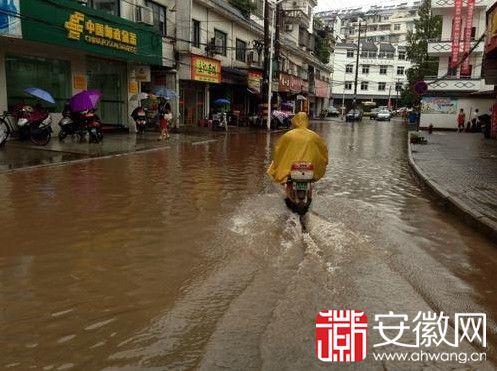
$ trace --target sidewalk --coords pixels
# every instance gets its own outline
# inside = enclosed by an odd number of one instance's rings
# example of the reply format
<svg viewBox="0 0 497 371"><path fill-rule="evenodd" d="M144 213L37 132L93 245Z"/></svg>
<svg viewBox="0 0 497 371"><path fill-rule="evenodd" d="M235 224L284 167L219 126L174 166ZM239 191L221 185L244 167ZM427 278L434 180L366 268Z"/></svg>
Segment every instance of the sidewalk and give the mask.
<svg viewBox="0 0 497 371"><path fill-rule="evenodd" d="M429 142L425 145L409 145L409 162L417 174L444 202L448 208L463 217L464 221L483 232L493 240L497 242L497 141L484 139L482 135L477 133L436 132L430 135L424 132L422 133Z"/></svg>
<svg viewBox="0 0 497 371"><path fill-rule="evenodd" d="M173 145L186 144L193 144L208 141L216 141L220 134L205 130L186 133L173 133L167 141L157 141L159 134L151 132L141 135L122 133L105 134L103 141L98 144L85 142L75 143L68 137L64 142L60 142L57 137L53 137L47 146L37 146L29 142L8 141L0 150L0 172L30 167L41 166L88 158L103 157L149 150L169 147Z"/></svg>

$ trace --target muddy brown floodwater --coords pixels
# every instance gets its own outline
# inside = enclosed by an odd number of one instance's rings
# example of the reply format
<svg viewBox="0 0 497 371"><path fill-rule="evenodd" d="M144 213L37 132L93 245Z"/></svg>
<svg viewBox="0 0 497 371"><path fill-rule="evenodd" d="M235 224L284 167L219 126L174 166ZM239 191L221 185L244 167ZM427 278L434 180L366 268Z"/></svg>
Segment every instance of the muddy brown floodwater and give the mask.
<svg viewBox="0 0 497 371"><path fill-rule="evenodd" d="M331 161L327 177L317 184L312 212L307 216L308 233L302 233L298 219L284 207L279 189L264 174L278 133L230 134L216 142L194 145L186 144L158 151L0 175L0 366L9 369L142 370L233 369L302 370L331 368L316 359L314 351L314 319L319 309L359 309L371 314L392 311L413 315L419 311L454 312L485 312L488 316L488 357L495 361L497 303L497 248L438 207L416 183L407 166L405 129L399 122L350 124L327 122L313 124L329 143ZM376 362L370 358L361 364L341 365L345 369L495 369L492 362L473 364ZM476 351L467 343L462 350ZM371 333L370 344L378 340Z"/></svg>

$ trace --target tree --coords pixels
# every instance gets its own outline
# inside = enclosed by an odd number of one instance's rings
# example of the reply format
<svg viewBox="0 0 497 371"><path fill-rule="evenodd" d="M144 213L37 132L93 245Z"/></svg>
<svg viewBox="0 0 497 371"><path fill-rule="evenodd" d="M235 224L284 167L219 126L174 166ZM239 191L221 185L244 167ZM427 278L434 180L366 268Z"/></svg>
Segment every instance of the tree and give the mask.
<svg viewBox="0 0 497 371"><path fill-rule="evenodd" d="M411 60L412 66L407 72L408 85L403 90L401 94L401 101L403 105L412 106L417 98L413 90L414 85L418 81L424 80L426 76L436 76L438 71L438 58L428 56L428 41L441 37L442 25L442 18L439 16L434 16L431 11L431 0L424 0L418 10L418 14L419 18L414 21L414 30L407 33L407 59Z"/></svg>
<svg viewBox="0 0 497 371"><path fill-rule="evenodd" d="M330 59L331 54L334 42L331 29L330 30L329 26L324 26L320 19L315 19L313 29L314 27L314 36L315 40L314 51L314 55L324 64L328 64Z"/></svg>
<svg viewBox="0 0 497 371"><path fill-rule="evenodd" d="M257 7L255 3L250 0L229 0L230 4L232 5L240 11L244 17L248 18L253 11L257 9Z"/></svg>

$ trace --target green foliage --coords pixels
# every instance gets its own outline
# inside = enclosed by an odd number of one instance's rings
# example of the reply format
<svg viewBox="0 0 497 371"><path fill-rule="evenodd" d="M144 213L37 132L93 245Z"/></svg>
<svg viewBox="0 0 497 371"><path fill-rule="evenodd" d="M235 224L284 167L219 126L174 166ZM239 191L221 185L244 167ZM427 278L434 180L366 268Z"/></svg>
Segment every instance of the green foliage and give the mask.
<svg viewBox="0 0 497 371"><path fill-rule="evenodd" d="M412 66L407 72L408 84L401 94L401 101L403 105L412 106L415 102L417 97L413 89L413 87L417 81L424 80L426 76L436 76L438 71L438 57L428 57L428 41L437 39L441 36L442 26L442 18L439 16L433 16L431 12L431 0L424 0L418 11L419 19L414 21L414 31L409 31L407 37L407 58L412 62Z"/></svg>
<svg viewBox="0 0 497 371"><path fill-rule="evenodd" d="M334 41L331 30L323 25L322 21L318 19L314 19L314 35L315 39L314 54L324 65L329 63Z"/></svg>
<svg viewBox="0 0 497 371"><path fill-rule="evenodd" d="M256 4L249 0L229 0L230 4L236 8L241 12L244 17L248 18L253 11L257 9L257 8Z"/></svg>

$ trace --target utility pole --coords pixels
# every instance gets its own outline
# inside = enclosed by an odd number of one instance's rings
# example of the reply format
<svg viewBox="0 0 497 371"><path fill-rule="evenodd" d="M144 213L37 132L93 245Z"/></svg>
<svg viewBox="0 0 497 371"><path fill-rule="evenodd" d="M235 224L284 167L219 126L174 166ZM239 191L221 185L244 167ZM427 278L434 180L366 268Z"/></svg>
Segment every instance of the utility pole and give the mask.
<svg viewBox="0 0 497 371"><path fill-rule="evenodd" d="M274 6L271 18L271 24L269 36L269 45L268 58L267 60L269 65L268 68L269 73L268 74L267 99L267 105L268 103L267 112L267 129L270 130L271 126L271 112L272 84L273 64L273 60L274 46L276 17L277 9L278 5L285 0L273 0L272 5ZM266 0L265 5L265 9L267 5L268 14L270 10L269 5L269 0ZM269 13L265 20L269 19ZM269 23L268 28L269 30Z"/></svg>
<svg viewBox="0 0 497 371"><path fill-rule="evenodd" d="M357 47L356 54L356 64L355 73L354 90L353 105L353 109L356 109L357 105L357 94L358 80L359 64L360 50L361 34L361 30L362 20L359 20L358 37Z"/></svg>
<svg viewBox="0 0 497 371"><path fill-rule="evenodd" d="M271 38L269 26L270 8L269 4L269 0L265 0L264 3L264 71L262 93L263 101L267 101L268 97L267 96L269 91L271 87L271 83L269 75L270 46Z"/></svg>
<svg viewBox="0 0 497 371"><path fill-rule="evenodd" d="M387 108L390 110L392 108L391 105L391 89L392 87L390 83L389 86L390 84L389 88L389 92L387 104Z"/></svg>
<svg viewBox="0 0 497 371"><path fill-rule="evenodd" d="M395 89L396 89L396 104L395 108L398 109L398 105L399 95L398 83L399 83L401 79L399 78L397 78Z"/></svg>

